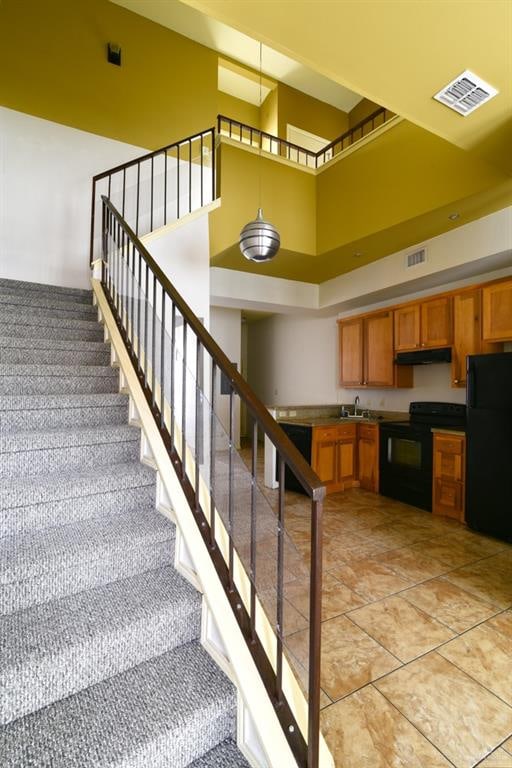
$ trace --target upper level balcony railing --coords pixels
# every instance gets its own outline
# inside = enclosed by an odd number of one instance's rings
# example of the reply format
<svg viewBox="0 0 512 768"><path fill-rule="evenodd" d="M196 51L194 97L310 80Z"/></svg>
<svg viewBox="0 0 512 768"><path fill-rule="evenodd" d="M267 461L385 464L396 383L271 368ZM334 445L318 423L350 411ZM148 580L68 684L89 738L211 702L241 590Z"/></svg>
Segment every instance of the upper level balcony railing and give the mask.
<svg viewBox="0 0 512 768"><path fill-rule="evenodd" d="M218 115L217 130L218 134L252 147L307 167L317 169L349 147L389 121L395 114L384 107L380 107L320 150L315 152L251 126L223 115Z"/></svg>

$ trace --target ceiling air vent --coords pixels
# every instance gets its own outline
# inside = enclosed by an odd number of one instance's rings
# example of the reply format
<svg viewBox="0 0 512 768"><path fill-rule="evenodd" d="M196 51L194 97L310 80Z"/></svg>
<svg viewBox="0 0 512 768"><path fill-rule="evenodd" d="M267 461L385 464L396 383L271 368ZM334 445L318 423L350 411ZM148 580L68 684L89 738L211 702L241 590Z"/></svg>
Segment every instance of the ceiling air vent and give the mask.
<svg viewBox="0 0 512 768"><path fill-rule="evenodd" d="M496 95L498 91L480 78L470 71L466 70L435 95L435 99L464 116L468 115L477 108Z"/></svg>
<svg viewBox="0 0 512 768"><path fill-rule="evenodd" d="M422 263L426 262L426 249L424 248L412 253L411 253L406 256L406 268L410 268Z"/></svg>

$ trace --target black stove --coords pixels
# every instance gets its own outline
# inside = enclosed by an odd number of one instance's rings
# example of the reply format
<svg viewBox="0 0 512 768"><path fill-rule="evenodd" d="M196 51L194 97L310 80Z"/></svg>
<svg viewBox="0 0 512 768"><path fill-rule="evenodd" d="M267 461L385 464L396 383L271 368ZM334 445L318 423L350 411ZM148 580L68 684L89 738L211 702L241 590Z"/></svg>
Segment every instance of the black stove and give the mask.
<svg viewBox="0 0 512 768"><path fill-rule="evenodd" d="M410 402L409 413L410 417L409 421L384 422L380 429L380 493L384 495L430 511L432 506L432 428L448 428L465 429L466 406L458 403L428 402Z"/></svg>

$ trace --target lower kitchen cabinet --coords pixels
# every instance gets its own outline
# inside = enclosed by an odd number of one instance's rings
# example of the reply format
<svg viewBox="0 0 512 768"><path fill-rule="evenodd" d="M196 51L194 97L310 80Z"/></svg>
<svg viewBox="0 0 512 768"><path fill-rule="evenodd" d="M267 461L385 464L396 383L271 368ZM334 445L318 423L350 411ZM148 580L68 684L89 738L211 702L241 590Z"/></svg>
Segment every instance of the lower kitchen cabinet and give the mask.
<svg viewBox="0 0 512 768"><path fill-rule="evenodd" d="M324 427L314 427L312 439L312 468L326 485L327 493L339 491L352 486L356 482L357 460L356 450L357 438L357 429L356 424L343 424Z"/></svg>
<svg viewBox="0 0 512 768"><path fill-rule="evenodd" d="M433 514L443 515L464 522L465 488L465 436L460 434L440 433L435 433L433 440L433 503L432 510Z"/></svg>
<svg viewBox="0 0 512 768"><path fill-rule="evenodd" d="M378 494L379 486L379 427L375 424L360 424L358 427L358 476L360 487Z"/></svg>

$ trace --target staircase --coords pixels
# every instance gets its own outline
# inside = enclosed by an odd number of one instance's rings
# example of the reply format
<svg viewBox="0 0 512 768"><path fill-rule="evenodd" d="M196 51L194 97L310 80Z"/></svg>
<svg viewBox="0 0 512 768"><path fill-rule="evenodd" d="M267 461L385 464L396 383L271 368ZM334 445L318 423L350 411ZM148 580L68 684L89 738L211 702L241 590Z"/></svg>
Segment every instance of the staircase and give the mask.
<svg viewBox="0 0 512 768"><path fill-rule="evenodd" d="M175 528L155 507L155 472L140 462L140 429L128 424L128 397L119 392L119 373L110 366L110 352L92 306L90 291L0 280L0 766L7 768L241 768L248 765L234 743L236 708L235 689L200 645L201 595L173 569Z"/></svg>

